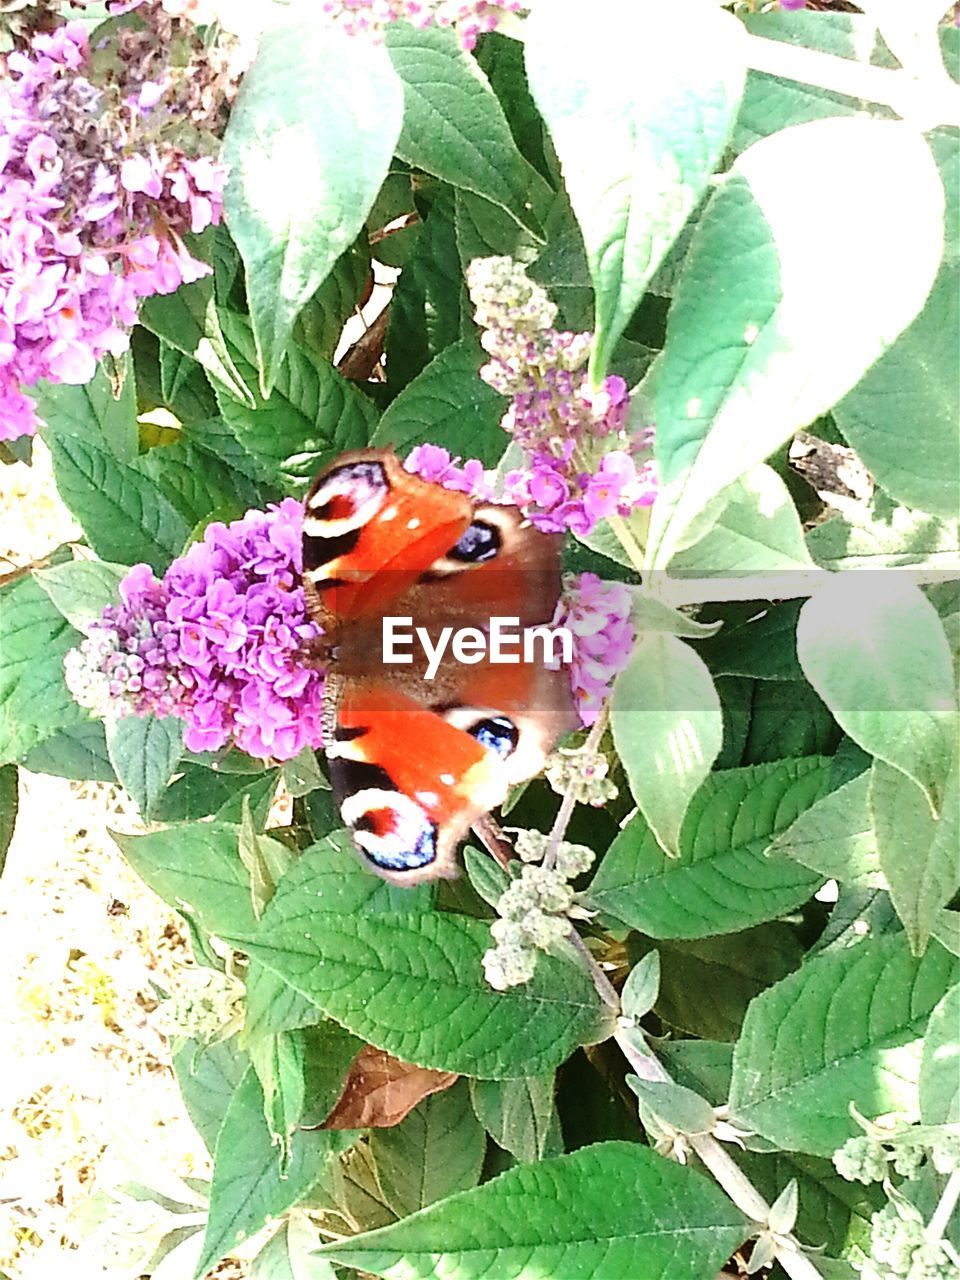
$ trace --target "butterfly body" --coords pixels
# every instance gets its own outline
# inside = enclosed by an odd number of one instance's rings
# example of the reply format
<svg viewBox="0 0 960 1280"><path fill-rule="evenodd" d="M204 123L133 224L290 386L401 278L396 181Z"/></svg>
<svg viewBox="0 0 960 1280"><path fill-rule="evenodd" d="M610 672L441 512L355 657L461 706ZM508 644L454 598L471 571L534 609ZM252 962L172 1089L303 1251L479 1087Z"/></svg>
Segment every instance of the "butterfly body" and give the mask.
<svg viewBox="0 0 960 1280"><path fill-rule="evenodd" d="M504 801L510 787L535 775L558 737L574 725L567 672L522 658L500 665L483 653L462 663L447 652L432 670L426 651L414 644L397 664L384 663L384 618L408 619L436 644L446 629L474 628L483 633L494 616L516 619L520 629L551 622L560 591L559 539L528 527L516 507L479 502L407 472L392 452L370 449L344 455L318 474L306 499L303 540L303 579L309 610L325 632L315 653L328 667L325 743L335 797L362 859L379 875L402 886L457 873L455 849L473 821Z"/></svg>

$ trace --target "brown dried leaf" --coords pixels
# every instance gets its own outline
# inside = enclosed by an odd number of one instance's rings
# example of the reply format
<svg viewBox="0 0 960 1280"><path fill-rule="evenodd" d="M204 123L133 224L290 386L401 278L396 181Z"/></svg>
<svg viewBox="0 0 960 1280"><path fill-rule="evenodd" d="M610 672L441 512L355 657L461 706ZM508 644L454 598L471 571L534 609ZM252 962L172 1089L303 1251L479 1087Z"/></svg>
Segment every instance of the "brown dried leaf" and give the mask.
<svg viewBox="0 0 960 1280"><path fill-rule="evenodd" d="M398 1125L419 1102L429 1095L448 1089L458 1078L457 1074L424 1068L403 1062L382 1050L366 1045L359 1053L348 1073L343 1091L336 1105L321 1127L328 1129L359 1129L369 1127L388 1127Z"/></svg>

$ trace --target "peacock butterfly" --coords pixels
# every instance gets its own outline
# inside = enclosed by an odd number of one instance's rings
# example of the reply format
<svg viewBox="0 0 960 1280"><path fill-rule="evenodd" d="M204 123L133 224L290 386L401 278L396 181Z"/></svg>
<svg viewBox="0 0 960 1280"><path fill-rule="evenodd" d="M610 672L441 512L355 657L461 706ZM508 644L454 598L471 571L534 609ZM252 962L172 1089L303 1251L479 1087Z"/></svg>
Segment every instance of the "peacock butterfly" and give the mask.
<svg viewBox="0 0 960 1280"><path fill-rule="evenodd" d="M560 590L560 537L535 530L514 506L480 501L406 471L392 450L365 449L344 454L316 475L306 499L303 529L303 579L309 612L324 630L311 655L327 668L324 734L334 796L364 863L386 880L405 886L457 874L456 847L473 822L503 802L510 787L536 775L559 736L575 725L568 675L560 666L530 659L526 651L496 663L490 654L473 653L458 660L448 651L431 668L424 650L384 663L384 618L411 622L435 646L445 627L472 628L486 635L492 618L517 619L521 634L553 619Z"/></svg>

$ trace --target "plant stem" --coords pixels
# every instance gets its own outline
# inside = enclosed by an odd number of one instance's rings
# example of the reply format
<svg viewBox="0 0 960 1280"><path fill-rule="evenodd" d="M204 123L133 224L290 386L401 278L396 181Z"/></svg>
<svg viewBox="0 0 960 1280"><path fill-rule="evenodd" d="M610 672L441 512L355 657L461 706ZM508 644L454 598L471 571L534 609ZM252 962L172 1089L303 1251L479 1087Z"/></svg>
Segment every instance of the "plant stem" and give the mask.
<svg viewBox="0 0 960 1280"><path fill-rule="evenodd" d="M945 1234L950 1219L960 1197L960 1169L954 1169L950 1175L941 1197L927 1227L927 1234L931 1239L939 1241Z"/></svg>
<svg viewBox="0 0 960 1280"><path fill-rule="evenodd" d="M914 120L924 131L940 125L960 125L960 90L946 74L940 62L941 75L919 77L904 69L889 69L759 36L750 36L747 42L747 61L751 69L838 93L856 99L887 106L902 118Z"/></svg>
<svg viewBox="0 0 960 1280"><path fill-rule="evenodd" d="M558 850L576 805L575 795L572 788L565 793L549 836L547 848L541 864L548 869L554 866ZM583 745L579 750L585 753L596 753L606 725L609 704L605 702L601 708L596 719Z"/></svg>

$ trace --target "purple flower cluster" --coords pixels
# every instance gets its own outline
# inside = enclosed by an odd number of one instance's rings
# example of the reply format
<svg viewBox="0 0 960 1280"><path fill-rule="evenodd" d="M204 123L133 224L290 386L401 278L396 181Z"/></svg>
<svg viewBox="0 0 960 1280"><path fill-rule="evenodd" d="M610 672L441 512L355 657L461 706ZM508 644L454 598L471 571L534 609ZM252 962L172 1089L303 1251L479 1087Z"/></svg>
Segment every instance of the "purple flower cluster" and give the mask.
<svg viewBox="0 0 960 1280"><path fill-rule="evenodd" d="M568 627L574 638L574 654L570 672L575 704L582 723L589 726L595 722L615 678L626 665L633 648L634 630L630 619L632 602L630 589L624 583L605 581L592 573L583 573L566 584L554 623Z"/></svg>
<svg viewBox="0 0 960 1280"><path fill-rule="evenodd" d="M658 490L656 467L652 457L653 432L627 433L629 392L622 377L609 375L598 393L590 392L585 369L593 335L555 330L556 307L541 288L528 279L523 266L506 257L475 259L467 270L467 280L484 348L492 360L479 371L486 382L512 401L501 423L527 454L527 465L506 475L506 494L522 507L536 527L549 532L591 533L599 520L653 504Z"/></svg>
<svg viewBox="0 0 960 1280"><path fill-rule="evenodd" d="M484 470L483 464L477 459L469 459L461 465L461 458L453 458L445 448L431 444L414 446L403 465L407 471L452 490L466 493L476 501L485 502L493 501L494 495L493 479L491 474Z"/></svg>
<svg viewBox="0 0 960 1280"><path fill-rule="evenodd" d="M394 21L405 20L420 29L430 26L453 27L463 48L471 52L482 34L496 30L505 14L517 14L526 6L518 0L323 0L322 11L331 18L339 22L350 35L365 34L382 40L384 26Z"/></svg>
<svg viewBox="0 0 960 1280"><path fill-rule="evenodd" d="M252 756L285 760L296 756L304 746L321 746L322 673L304 665L297 655L320 631L307 615L301 576L302 505L290 497L266 512L252 511L232 524L210 523L202 540L173 562L159 581L147 565L134 566L120 585L121 604L109 607L88 629L87 638L64 660L67 683L77 701L100 714L176 715L186 723L185 745L193 751L216 750L231 742Z"/></svg>
<svg viewBox="0 0 960 1280"><path fill-rule="evenodd" d="M125 351L139 298L171 291L211 270L190 255L181 237L186 229L197 233L220 219L226 169L207 157L190 158L160 135L159 123L171 115L167 84L143 79L135 61L123 62L127 77L100 89L88 78L91 68L86 26L76 21L34 37L29 52L7 54L8 77L0 81L0 439L14 438L37 429L33 403L22 390L42 380L81 384L92 378L100 355Z"/></svg>

